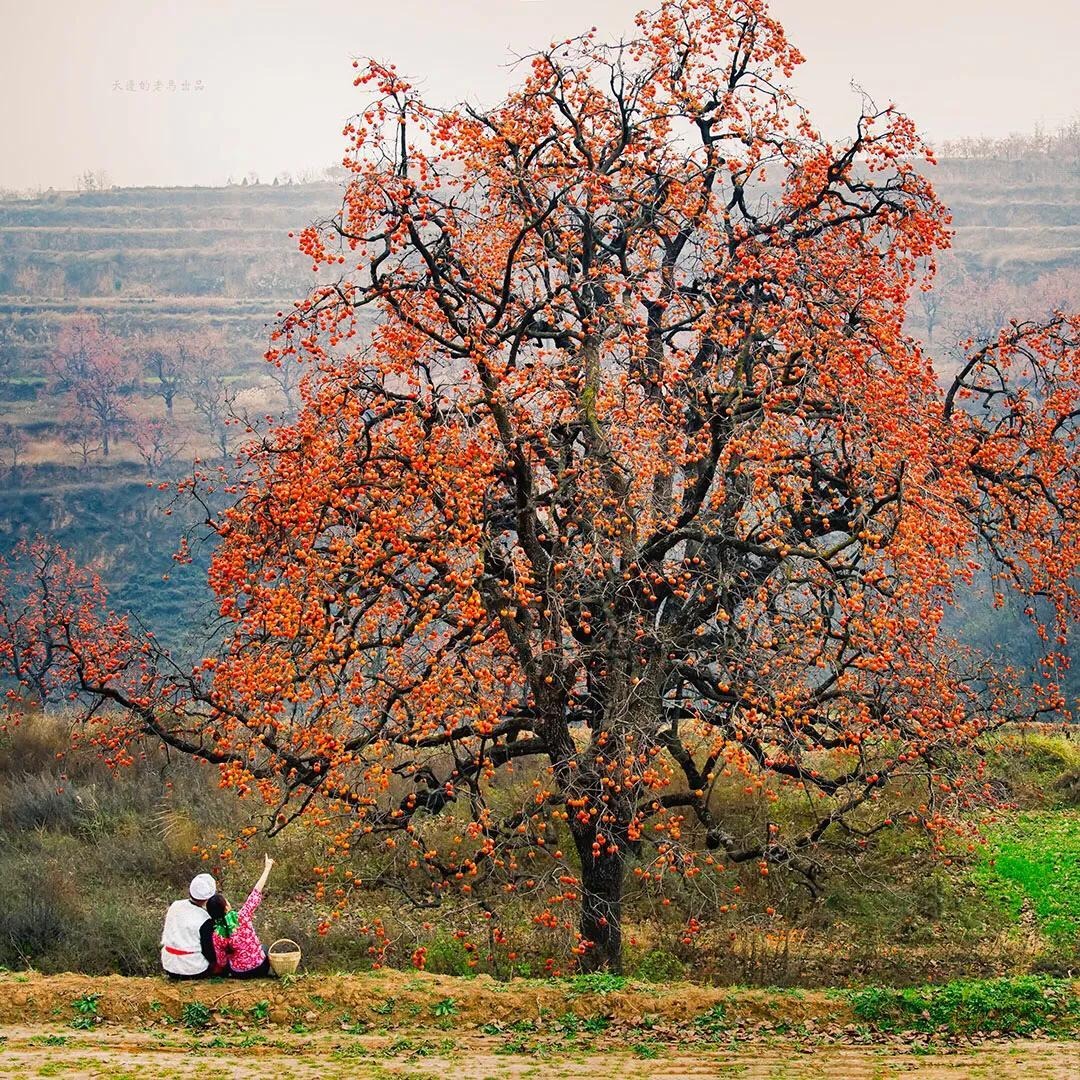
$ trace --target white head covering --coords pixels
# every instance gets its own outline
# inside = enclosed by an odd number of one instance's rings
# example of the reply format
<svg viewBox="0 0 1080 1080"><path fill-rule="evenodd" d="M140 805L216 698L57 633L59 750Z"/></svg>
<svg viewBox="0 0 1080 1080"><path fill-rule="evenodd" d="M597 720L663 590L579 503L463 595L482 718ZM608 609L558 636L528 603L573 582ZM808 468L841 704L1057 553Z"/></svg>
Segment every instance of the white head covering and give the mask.
<svg viewBox="0 0 1080 1080"><path fill-rule="evenodd" d="M206 901L217 893L217 886L214 878L209 873L202 873L193 878L190 884L189 891L191 898L198 901Z"/></svg>

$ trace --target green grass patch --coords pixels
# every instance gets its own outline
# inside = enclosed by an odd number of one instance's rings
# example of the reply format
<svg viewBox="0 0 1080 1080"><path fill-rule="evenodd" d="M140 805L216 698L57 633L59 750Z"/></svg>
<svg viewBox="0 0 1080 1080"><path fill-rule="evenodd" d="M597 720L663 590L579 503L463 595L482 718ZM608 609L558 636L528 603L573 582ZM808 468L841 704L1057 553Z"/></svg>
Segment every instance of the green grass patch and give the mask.
<svg viewBox="0 0 1080 1080"><path fill-rule="evenodd" d="M1080 1024L1080 1001L1070 981L1036 976L1022 976L993 980L959 980L940 985L898 989L871 987L841 992L859 1018L882 1031L906 1031L964 1033L997 1031L1006 1034L1029 1034L1037 1030L1056 1035L1074 1034Z"/></svg>
<svg viewBox="0 0 1080 1080"><path fill-rule="evenodd" d="M1043 932L1056 947L1075 945L1080 935L1080 814L1057 810L1026 812L987 830L987 842L974 875L990 897L1016 917L1020 915L1025 901L1029 902Z"/></svg>
<svg viewBox="0 0 1080 1080"><path fill-rule="evenodd" d="M599 994L621 991L626 987L628 981L626 977L609 973L601 972L595 973L582 974L569 977L566 982L572 995Z"/></svg>

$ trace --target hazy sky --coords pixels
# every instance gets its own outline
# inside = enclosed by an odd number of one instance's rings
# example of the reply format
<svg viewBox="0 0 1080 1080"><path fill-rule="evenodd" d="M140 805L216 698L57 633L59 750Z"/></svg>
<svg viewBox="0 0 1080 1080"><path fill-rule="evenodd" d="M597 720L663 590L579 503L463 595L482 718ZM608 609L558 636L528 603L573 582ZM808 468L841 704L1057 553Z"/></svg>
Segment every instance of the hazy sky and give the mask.
<svg viewBox="0 0 1080 1080"><path fill-rule="evenodd" d="M363 100L352 84L351 58L368 54L393 61L404 73L421 76L430 100L448 104L463 98L493 104L511 83L507 64L512 51L523 52L594 24L617 37L646 0L77 0L0 0L7 56L0 68L3 126L0 188L69 187L84 170L103 170L115 184L217 184L255 170L265 182L280 172L324 167L341 159L341 125ZM879 101L896 100L932 139L1032 130L1039 121L1051 127L1080 114L1080 0L907 0L885 4L861 0L773 0L772 9L808 59L794 83L825 133L845 133L859 105L849 86L854 79Z"/></svg>

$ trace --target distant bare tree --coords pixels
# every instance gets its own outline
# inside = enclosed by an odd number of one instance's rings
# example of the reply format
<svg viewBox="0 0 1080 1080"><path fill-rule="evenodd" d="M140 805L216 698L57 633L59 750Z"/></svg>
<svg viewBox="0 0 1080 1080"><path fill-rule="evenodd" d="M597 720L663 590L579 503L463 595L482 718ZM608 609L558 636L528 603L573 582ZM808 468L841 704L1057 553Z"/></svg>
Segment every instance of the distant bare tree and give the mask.
<svg viewBox="0 0 1080 1080"><path fill-rule="evenodd" d="M17 425L5 422L0 425L0 448L6 459L7 467L11 470L16 469L29 444L25 432Z"/></svg>
<svg viewBox="0 0 1080 1080"><path fill-rule="evenodd" d="M963 266L959 259L947 253L943 253L936 259L937 271L929 289L917 291L916 295L926 323L927 341L933 343L934 334L945 308L955 301L956 291L962 287L966 274Z"/></svg>
<svg viewBox="0 0 1080 1080"><path fill-rule="evenodd" d="M236 415L236 400L240 387L231 383L220 369L202 367L191 372L185 384L185 391L201 420L203 432L208 436L223 459L230 456L235 442L233 435L238 423Z"/></svg>
<svg viewBox="0 0 1080 1080"><path fill-rule="evenodd" d="M108 175L102 170L86 170L75 179L75 190L82 192L106 191L112 186Z"/></svg>
<svg viewBox="0 0 1080 1080"><path fill-rule="evenodd" d="M950 304L949 320L952 336L962 341L969 339L977 343L985 343L995 338L1001 329L1017 311L1017 288L1007 280L989 275L971 276L963 289L957 290L956 301Z"/></svg>
<svg viewBox="0 0 1080 1080"><path fill-rule="evenodd" d="M187 356L182 341L173 341L162 335L141 335L134 340L129 351L135 363L143 374L151 380L148 388L151 394L161 398L164 402L167 416L172 417L175 398L181 393L184 382Z"/></svg>
<svg viewBox="0 0 1080 1080"><path fill-rule="evenodd" d="M293 358L287 357L269 365L267 370L270 381L277 387L285 401L285 413L289 416L294 414L299 404L298 390L303 371L300 363Z"/></svg>
<svg viewBox="0 0 1080 1080"><path fill-rule="evenodd" d="M16 348L12 324L8 323L0 327L0 395L8 399L16 369Z"/></svg>
<svg viewBox="0 0 1080 1080"><path fill-rule="evenodd" d="M174 462L186 444L182 429L170 418L138 420L132 427L131 440L144 463L149 475L155 475Z"/></svg>
<svg viewBox="0 0 1080 1080"><path fill-rule="evenodd" d="M79 408L68 406L62 412L60 419L62 442L76 458L81 468L88 469L93 457L103 451L99 426Z"/></svg>
<svg viewBox="0 0 1080 1080"><path fill-rule="evenodd" d="M1015 161L1041 157L1062 161L1074 161L1080 158L1080 116L1062 125L1053 133L1046 132L1040 125L1030 134L1014 133L998 138L983 136L968 137L944 142L941 149L942 157L975 160L992 160Z"/></svg>

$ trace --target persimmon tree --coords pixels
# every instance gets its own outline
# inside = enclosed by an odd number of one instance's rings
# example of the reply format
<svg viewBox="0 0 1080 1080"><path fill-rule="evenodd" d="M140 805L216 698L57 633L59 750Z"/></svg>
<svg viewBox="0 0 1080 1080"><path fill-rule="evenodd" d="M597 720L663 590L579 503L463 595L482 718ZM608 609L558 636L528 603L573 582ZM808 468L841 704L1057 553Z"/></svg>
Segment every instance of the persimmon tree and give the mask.
<svg viewBox="0 0 1080 1080"><path fill-rule="evenodd" d="M112 441L125 429L129 421L126 399L138 380L138 369L113 336L106 331L94 316L78 315L67 321L62 327L54 350L49 360L50 390L67 396L69 410L84 417L83 427L96 429L103 456L109 456Z"/></svg>
<svg viewBox="0 0 1080 1080"><path fill-rule="evenodd" d="M108 681L110 663L115 662L120 671L131 661L128 652L130 638L125 621L108 615L105 591L97 575L79 566L61 546L40 537L16 544L9 559L0 558L0 686L4 692L5 707L2 722L18 721L27 709L42 709L68 700L85 677L97 683ZM100 660L109 657L104 664L90 659L96 655Z"/></svg>
<svg viewBox="0 0 1080 1080"><path fill-rule="evenodd" d="M674 0L638 17L632 38L608 45L593 30L526 57L522 83L496 108L433 108L393 66L366 62L356 77L371 103L347 128L349 179L339 214L302 232L300 246L327 279L282 322L268 359L307 365L299 416L252 447L229 509L207 516L219 540L209 575L227 631L222 648L184 674L145 653L107 684L82 686L125 707L132 727L220 765L223 783L264 798L273 830L304 816L327 829L337 911L364 885L395 888L422 906L479 903L497 923L501 900L524 896L542 926L574 923L582 967L620 966L622 903L628 876L660 887L671 872L698 879L737 864L787 868L815 889L818 845L836 835L862 842L892 823L880 795L893 789L911 821L941 830L984 785L961 751L990 726L1060 708L1053 677L1075 609L1077 501L1075 442L1080 321L1072 315L1013 325L968 353L947 387L903 322L925 262L948 243L948 215L919 169L929 153L904 115L866 102L847 142L823 140L785 85L801 58L760 0ZM949 647L939 629L944 608L981 563L1046 614L1047 677L1040 688ZM725 795L740 774L748 791L787 801L787 813L748 833Z"/></svg>

